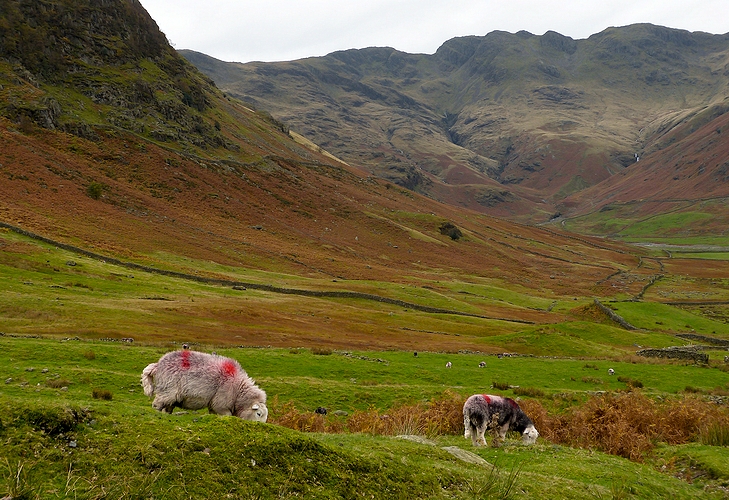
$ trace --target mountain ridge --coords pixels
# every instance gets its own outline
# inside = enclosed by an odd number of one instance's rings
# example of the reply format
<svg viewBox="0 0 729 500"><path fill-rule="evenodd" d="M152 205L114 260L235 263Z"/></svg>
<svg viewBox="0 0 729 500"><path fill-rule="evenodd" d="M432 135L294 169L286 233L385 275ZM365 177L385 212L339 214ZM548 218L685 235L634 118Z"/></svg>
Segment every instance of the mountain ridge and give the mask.
<svg viewBox="0 0 729 500"><path fill-rule="evenodd" d="M559 211L562 198L605 180L635 162L636 155L644 157L662 148L660 137L685 115L724 101L728 95L726 77L729 71L729 36L677 30L646 24L608 29L580 41L552 32L541 34L497 32L448 40L432 55L409 54L388 48L351 49L317 57L278 63L224 63L190 51L179 51L227 92L265 110L345 161L357 162L376 175L445 202L530 223L545 221Z"/></svg>

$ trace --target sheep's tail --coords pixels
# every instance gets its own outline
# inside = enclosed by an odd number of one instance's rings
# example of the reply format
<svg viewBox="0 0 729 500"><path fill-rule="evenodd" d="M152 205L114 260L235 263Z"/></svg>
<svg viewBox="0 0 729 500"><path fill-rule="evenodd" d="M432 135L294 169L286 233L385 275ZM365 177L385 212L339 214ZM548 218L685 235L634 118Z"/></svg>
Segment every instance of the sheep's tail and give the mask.
<svg viewBox="0 0 729 500"><path fill-rule="evenodd" d="M141 382L143 389L145 395L149 397L153 395L155 390L154 385L154 376L156 372L157 367L157 363L150 363L143 371L141 377Z"/></svg>

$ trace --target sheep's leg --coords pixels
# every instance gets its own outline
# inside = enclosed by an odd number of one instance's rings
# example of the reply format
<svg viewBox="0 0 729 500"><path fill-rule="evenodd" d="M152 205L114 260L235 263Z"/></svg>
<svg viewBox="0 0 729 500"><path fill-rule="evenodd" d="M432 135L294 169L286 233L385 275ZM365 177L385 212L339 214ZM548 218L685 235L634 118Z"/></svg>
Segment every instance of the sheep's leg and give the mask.
<svg viewBox="0 0 729 500"><path fill-rule="evenodd" d="M471 427L470 418L466 416L464 416L464 429L465 427L464 434L464 438L467 439L472 436L471 435Z"/></svg>
<svg viewBox="0 0 729 500"><path fill-rule="evenodd" d="M509 423L508 422L501 426L500 427L498 433L500 440L504 440L508 431L509 427Z"/></svg>
<svg viewBox="0 0 729 500"><path fill-rule="evenodd" d="M509 423L507 422L506 424L497 427L495 434L494 432L494 437L492 441L492 446L497 447L501 445L504 441L509 428Z"/></svg>
<svg viewBox="0 0 729 500"><path fill-rule="evenodd" d="M486 443L484 435L486 431L486 426L482 425L475 428L471 430L471 435L473 446L486 445Z"/></svg>
<svg viewBox="0 0 729 500"><path fill-rule="evenodd" d="M163 411L171 415L176 404L176 401L171 401L162 397L159 393L155 398L152 404L153 408L159 411Z"/></svg>

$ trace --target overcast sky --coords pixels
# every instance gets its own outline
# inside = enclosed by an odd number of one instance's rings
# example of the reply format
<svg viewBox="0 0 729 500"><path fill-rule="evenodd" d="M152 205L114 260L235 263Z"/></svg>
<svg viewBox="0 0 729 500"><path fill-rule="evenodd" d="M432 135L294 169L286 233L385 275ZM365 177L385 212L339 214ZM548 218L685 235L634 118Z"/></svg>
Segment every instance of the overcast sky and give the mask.
<svg viewBox="0 0 729 500"><path fill-rule="evenodd" d="M514 32L525 30L537 35L552 30L576 39L586 38L609 27L645 22L675 28L721 34L729 32L729 2L725 0L297 0L140 0L175 48L195 50L225 61L238 62L261 61L283 61L323 55L342 49L389 46L405 52L433 54L443 42L453 37L469 35L485 35L494 30Z"/></svg>

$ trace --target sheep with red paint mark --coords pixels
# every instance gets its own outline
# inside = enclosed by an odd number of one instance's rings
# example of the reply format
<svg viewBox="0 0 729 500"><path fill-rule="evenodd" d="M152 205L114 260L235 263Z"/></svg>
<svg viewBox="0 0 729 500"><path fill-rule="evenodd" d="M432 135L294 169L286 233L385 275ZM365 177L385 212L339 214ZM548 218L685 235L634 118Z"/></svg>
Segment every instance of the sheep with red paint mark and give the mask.
<svg viewBox="0 0 729 500"><path fill-rule="evenodd" d="M465 439L470 437L474 446L486 445L484 434L486 430L496 428L498 440L503 441L508 431L515 431L522 434L522 439L525 444L534 444L539 434L530 418L525 414L513 399L494 395L477 394L469 397L466 401L463 408L464 424L465 430L464 435Z"/></svg>
<svg viewBox="0 0 729 500"><path fill-rule="evenodd" d="M255 384L254 380L250 378L237 361L226 357L188 350L170 352L164 355L155 363L151 363L142 372L141 381L145 396L155 396L152 406L159 411L171 413L175 407L193 410L208 408L209 412L220 415L231 415L248 420L265 422L267 418L266 393Z"/></svg>

